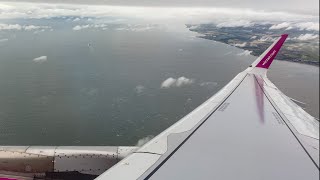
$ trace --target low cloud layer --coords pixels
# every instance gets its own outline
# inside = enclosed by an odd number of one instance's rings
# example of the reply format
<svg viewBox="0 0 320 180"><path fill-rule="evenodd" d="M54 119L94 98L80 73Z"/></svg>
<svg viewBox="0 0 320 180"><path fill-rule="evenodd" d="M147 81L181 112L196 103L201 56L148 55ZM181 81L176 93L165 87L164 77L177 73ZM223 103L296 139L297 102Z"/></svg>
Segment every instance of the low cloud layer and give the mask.
<svg viewBox="0 0 320 180"><path fill-rule="evenodd" d="M154 1L138 0L75 0L47 0L44 2L53 3L80 4L101 5L124 6L135 6L172 7L219 7L242 8L246 8L262 10L268 11L269 10L285 11L296 12L301 12L311 14L318 14L319 10L319 0L309 0L299 1L285 0L279 1L275 0L263 1L259 1L259 3L255 0L244 0L240 1L232 0L228 1L222 0L169 0ZM32 2L43 3L43 0L10 0L13 1L25 1Z"/></svg>
<svg viewBox="0 0 320 180"><path fill-rule="evenodd" d="M279 21L277 22L285 21L308 22L318 22L319 16L280 11L265 11L253 9L214 7L154 7L150 6L146 7L140 6L125 6L91 5L67 4L50 4L40 3L8 2L0 2L0 19L13 19L22 18L26 19L31 18L49 18L62 16L67 17L73 16L84 17L103 18L115 16L122 17L128 17L136 19L150 20L159 22L172 23L180 22L183 23L194 23L217 22L219 27L233 27L242 26L246 27L252 25L252 21ZM79 21L76 17L73 21ZM233 6L225 6L229 7Z"/></svg>
<svg viewBox="0 0 320 180"><path fill-rule="evenodd" d="M298 37L292 38L294 39L303 41L315 39L319 37L319 35L317 34L303 34Z"/></svg>
<svg viewBox="0 0 320 180"><path fill-rule="evenodd" d="M180 87L190 85L195 81L193 79L189 79L185 77L181 76L183 77L180 77L176 79L171 77L162 82L161 87L161 88L168 89L166 88L176 87Z"/></svg>
<svg viewBox="0 0 320 180"><path fill-rule="evenodd" d="M81 25L77 25L73 27L73 30L77 31L85 29L95 29L93 28L105 30L109 28L106 27L109 25L102 23L100 24L91 24Z"/></svg>
<svg viewBox="0 0 320 180"><path fill-rule="evenodd" d="M81 25L77 25L72 28L74 31L78 31L88 29L95 29L106 30L110 28L117 31L127 31L142 32L149 31L158 28L158 26L153 24L117 24L118 27L112 27L114 26L108 27L108 24L103 23L99 23L97 24L91 24Z"/></svg>
<svg viewBox="0 0 320 180"><path fill-rule="evenodd" d="M73 26L73 30L78 31L79 30L86 29L90 27L89 25L78 25L74 27Z"/></svg>
<svg viewBox="0 0 320 180"><path fill-rule="evenodd" d="M283 22L281 23L272 25L269 29L272 30L282 29L287 30L293 29L293 28L301 30L318 31L319 31L319 22L303 22L295 23L287 22Z"/></svg>
<svg viewBox="0 0 320 180"><path fill-rule="evenodd" d="M8 24L0 23L0 30L24 30L28 31L35 30L43 29L47 29L52 28L48 26L44 26L28 25L12 24Z"/></svg>
<svg viewBox="0 0 320 180"><path fill-rule="evenodd" d="M77 18L73 19L73 23L74 22L80 21L80 18Z"/></svg>
<svg viewBox="0 0 320 180"><path fill-rule="evenodd" d="M215 23L219 28L240 27L249 27L261 23L270 23L270 29L288 30L294 28L300 30L319 31L319 15L303 14L280 11L265 11L253 9L231 8L231 6L223 7L181 7L139 6L121 6L99 5L67 4L25 3L27 2L0 2L0 20L3 19L49 19L59 17L61 21L65 21L74 25L72 28L74 31L78 31L91 29L106 30L128 31L141 32L149 31L156 28L160 28L169 29L175 31L186 31L185 24L192 24ZM33 30L38 33L48 29L52 30L51 27L44 26L11 24L0 24L0 30L24 30L28 31ZM121 24L126 26L107 26L112 23L119 25ZM238 47L242 47L240 43Z"/></svg>
<svg viewBox="0 0 320 180"><path fill-rule="evenodd" d="M270 42L274 42L277 38L272 37L268 36L264 36L259 39L258 40L258 41L265 42L265 41Z"/></svg>
<svg viewBox="0 0 320 180"><path fill-rule="evenodd" d="M40 63L47 61L47 56L41 56L36 58L35 59L34 57L33 62Z"/></svg>
<svg viewBox="0 0 320 180"><path fill-rule="evenodd" d="M293 25L301 30L310 30L319 31L319 20L318 18L318 22L309 22L295 23L297 24Z"/></svg>
<svg viewBox="0 0 320 180"><path fill-rule="evenodd" d="M252 52L253 51L246 50L242 52L237 54L239 56L249 56Z"/></svg>
<svg viewBox="0 0 320 180"><path fill-rule="evenodd" d="M241 20L239 21L229 21L217 24L217 27L221 28L224 27L249 27L254 25L255 24L251 22L246 20Z"/></svg>
<svg viewBox="0 0 320 180"><path fill-rule="evenodd" d="M269 29L273 30L274 29L281 29L290 27L290 23L286 22L283 22L283 23L272 25Z"/></svg>

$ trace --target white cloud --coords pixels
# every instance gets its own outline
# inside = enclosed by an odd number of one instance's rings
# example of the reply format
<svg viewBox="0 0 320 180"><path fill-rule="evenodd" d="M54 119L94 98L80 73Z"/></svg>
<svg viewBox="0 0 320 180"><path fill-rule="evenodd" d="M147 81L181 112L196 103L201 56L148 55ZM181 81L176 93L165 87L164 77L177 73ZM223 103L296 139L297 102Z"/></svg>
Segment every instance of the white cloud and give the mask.
<svg viewBox="0 0 320 180"><path fill-rule="evenodd" d="M170 88L171 86L175 86L173 85L175 84L177 80L171 77L162 82L161 87L162 88Z"/></svg>
<svg viewBox="0 0 320 180"><path fill-rule="evenodd" d="M158 27L157 25L149 24L126 24L128 25L124 25L120 27L115 28L114 30L123 31L129 31L140 32L144 32L149 31Z"/></svg>
<svg viewBox="0 0 320 180"><path fill-rule="evenodd" d="M142 25L139 25L135 27L130 27L131 32L132 31L141 32L149 31L155 28L154 26L150 25L144 25L146 26Z"/></svg>
<svg viewBox="0 0 320 180"><path fill-rule="evenodd" d="M319 31L319 22L302 22L300 23L295 23L297 24L293 25L301 30Z"/></svg>
<svg viewBox="0 0 320 180"><path fill-rule="evenodd" d="M302 34L298 37L292 38L294 39L304 41L318 38L320 36L316 34L310 34L306 33L308 34Z"/></svg>
<svg viewBox="0 0 320 180"><path fill-rule="evenodd" d="M219 27L247 27L252 26L256 23L265 22L272 22L276 21L275 25L282 24L283 21L291 23L291 27L294 28L319 31L319 16L284 12L263 11L252 9L231 8L213 7L164 7L122 6L100 5L61 4L57 3L48 4L44 3L7 2L0 2L0 19L16 19L20 18L25 19L35 18L36 19L43 18L47 19L57 17L71 20L78 21L78 19L87 20L89 26L83 25L79 25L72 28L75 30L80 30L88 28L99 28L102 30L110 29L112 27L93 27L100 26L95 23L114 24L127 24L130 22L145 24L143 26L119 27L115 30L122 30L140 32L149 31L155 28L163 27L170 30L185 31L185 24L215 23ZM20 30L25 28L17 24L12 24L11 27L4 27L0 25L0 29L13 29ZM148 25L155 22L159 26Z"/></svg>
<svg viewBox="0 0 320 180"><path fill-rule="evenodd" d="M216 82L203 82L199 84L201 85L199 86L215 86L219 84Z"/></svg>
<svg viewBox="0 0 320 180"><path fill-rule="evenodd" d="M32 30L40 28L39 27L32 25L28 25L30 26L26 26L25 29L26 30Z"/></svg>
<svg viewBox="0 0 320 180"><path fill-rule="evenodd" d="M161 87L162 88L178 87L180 87L192 84L194 81L193 79L189 79L185 77L181 76L183 77L180 77L176 79L171 77L162 82Z"/></svg>
<svg viewBox="0 0 320 180"><path fill-rule="evenodd" d="M39 56L41 57L34 58L33 61L39 63L41 63L47 61L47 56Z"/></svg>
<svg viewBox="0 0 320 180"><path fill-rule="evenodd" d="M264 36L259 39L257 40L263 42L267 41L268 42L272 42L276 40L278 38L274 38L269 36Z"/></svg>
<svg viewBox="0 0 320 180"><path fill-rule="evenodd" d="M143 85L139 85L135 87L134 91L138 94L140 94L145 91L145 87Z"/></svg>
<svg viewBox="0 0 320 180"><path fill-rule="evenodd" d="M114 30L123 31L128 31L143 32L151 30L157 27L156 25L148 24L121 24L120 27L114 28ZM81 25L77 25L73 27L73 30L78 31L78 30L89 29L97 28L96 29L106 30L108 29L108 25L104 23L100 23L102 24L93 24Z"/></svg>
<svg viewBox="0 0 320 180"><path fill-rule="evenodd" d="M74 27L73 26L73 30L78 31L79 30L86 29L92 27L89 25L78 25Z"/></svg>
<svg viewBox="0 0 320 180"><path fill-rule="evenodd" d="M285 22L281 22L283 23L273 25L268 29L273 30L282 29L289 30L295 28L295 29L304 30L315 31L319 31L319 22L299 22L293 23Z"/></svg>
<svg viewBox="0 0 320 180"><path fill-rule="evenodd" d="M18 24L0 24L0 30L21 30L22 28L22 26Z"/></svg>
<svg viewBox="0 0 320 180"><path fill-rule="evenodd" d="M41 33L41 32L45 32L45 29L39 29L41 30L37 30L32 33L36 34Z"/></svg>
<svg viewBox="0 0 320 180"><path fill-rule="evenodd" d="M251 26L250 21L257 21L261 20L266 21L272 21L276 20L280 22L288 20L293 20L299 22L314 21L318 21L318 17L312 15L288 13L286 12L279 12L261 11L252 9L207 7L159 7L125 6L91 5L67 4L62 4L54 3L56 4L36 3L14 2L0 2L0 19L29 18L40 18L63 17L71 16L88 17L92 17L93 19L113 16L130 17L152 20L157 20L157 22L162 20L167 23L171 23L179 21L185 23L221 22L234 21L231 23L220 24L224 27L229 26L235 27L242 26Z"/></svg>
<svg viewBox="0 0 320 180"><path fill-rule="evenodd" d="M191 30L194 30L198 28L200 26L198 25L192 25L188 28Z"/></svg>
<svg viewBox="0 0 320 180"><path fill-rule="evenodd" d="M253 51L246 50L242 52L237 54L239 56L249 56L252 52Z"/></svg>
<svg viewBox="0 0 320 180"><path fill-rule="evenodd" d="M254 25L255 24L249 21L243 20L239 20L241 21L229 21L217 24L217 27L221 28L224 27L249 27Z"/></svg>
<svg viewBox="0 0 320 180"><path fill-rule="evenodd" d="M80 30L82 29L80 25L76 25L78 26L73 27L73 30L77 30L75 31Z"/></svg>
<svg viewBox="0 0 320 180"><path fill-rule="evenodd" d="M0 39L0 42L5 42L9 40L10 39L4 38L2 39Z"/></svg>
<svg viewBox="0 0 320 180"><path fill-rule="evenodd" d="M103 28L108 26L105 24L96 24L92 26L95 28Z"/></svg>
<svg viewBox="0 0 320 180"><path fill-rule="evenodd" d="M273 30L278 29L282 29L290 27L291 24L287 22L284 22L279 24L273 25L268 29Z"/></svg>
<svg viewBox="0 0 320 180"><path fill-rule="evenodd" d="M148 142L152 139L153 139L154 136L149 135L149 136L139 139L136 145L136 146L140 147Z"/></svg>
<svg viewBox="0 0 320 180"><path fill-rule="evenodd" d="M80 21L80 18L76 18L72 21L75 22Z"/></svg>
<svg viewBox="0 0 320 180"><path fill-rule="evenodd" d="M47 29L51 27L47 26L40 26L30 25L26 25L28 26L24 26L22 27L26 30L34 30L43 29Z"/></svg>
<svg viewBox="0 0 320 180"><path fill-rule="evenodd" d="M284 30L290 30L294 28L291 26L288 27Z"/></svg>
<svg viewBox="0 0 320 180"><path fill-rule="evenodd" d="M73 30L77 31L80 30L92 28L96 28L104 30L105 30L109 29L106 27L109 25L105 24L89 24L85 25L77 25L73 27Z"/></svg>
<svg viewBox="0 0 320 180"><path fill-rule="evenodd" d="M179 77L176 82L176 86L179 87L192 84L194 81L194 80L186 78L187 77Z"/></svg>
<svg viewBox="0 0 320 180"><path fill-rule="evenodd" d="M248 44L245 42L241 43L240 45L240 43L234 44L234 46L239 47L244 47Z"/></svg>
<svg viewBox="0 0 320 180"><path fill-rule="evenodd" d="M11 24L6 24L0 23L0 30L24 30L28 31L32 30L47 29L52 27L46 26L41 26L31 25L27 25Z"/></svg>
<svg viewBox="0 0 320 180"><path fill-rule="evenodd" d="M125 30L129 30L126 28L120 27L122 28L116 28L115 30L121 31Z"/></svg>

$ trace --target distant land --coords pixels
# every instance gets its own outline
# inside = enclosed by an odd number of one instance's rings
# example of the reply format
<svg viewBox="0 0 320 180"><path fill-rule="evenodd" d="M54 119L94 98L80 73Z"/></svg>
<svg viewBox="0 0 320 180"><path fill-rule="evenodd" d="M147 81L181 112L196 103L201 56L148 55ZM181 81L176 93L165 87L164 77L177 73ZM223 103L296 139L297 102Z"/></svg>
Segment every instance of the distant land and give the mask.
<svg viewBox="0 0 320 180"><path fill-rule="evenodd" d="M277 56L277 60L283 60L308 64L319 66L319 31L313 30L294 28L288 28L284 29L275 27L273 24L254 24L249 26L227 27L219 25L213 24L188 24L186 25L189 30L201 34L197 37L216 41L228 44L246 50L246 53L251 55L258 56L264 52L273 42L280 35L285 33L290 35L289 37L281 50Z"/></svg>

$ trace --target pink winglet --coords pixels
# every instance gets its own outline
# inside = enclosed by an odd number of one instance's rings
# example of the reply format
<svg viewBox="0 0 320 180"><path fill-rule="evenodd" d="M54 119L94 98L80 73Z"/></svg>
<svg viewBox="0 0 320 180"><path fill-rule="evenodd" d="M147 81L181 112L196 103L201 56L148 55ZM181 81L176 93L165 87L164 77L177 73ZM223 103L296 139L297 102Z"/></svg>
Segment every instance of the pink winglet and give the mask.
<svg viewBox="0 0 320 180"><path fill-rule="evenodd" d="M280 51L280 49L283 44L288 36L288 34L283 34L273 47L271 48L269 52L267 52L267 53L256 66L256 67L268 69L274 59L279 51Z"/></svg>

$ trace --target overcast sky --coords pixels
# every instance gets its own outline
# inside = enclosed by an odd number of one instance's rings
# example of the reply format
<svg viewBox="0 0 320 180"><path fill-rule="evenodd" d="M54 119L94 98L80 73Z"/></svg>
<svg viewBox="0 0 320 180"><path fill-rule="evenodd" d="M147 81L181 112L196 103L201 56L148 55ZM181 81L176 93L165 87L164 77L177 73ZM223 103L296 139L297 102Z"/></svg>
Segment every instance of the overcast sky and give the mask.
<svg viewBox="0 0 320 180"><path fill-rule="evenodd" d="M114 5L137 6L163 6L186 7L194 6L201 7L209 7L207 6L216 7L239 8L245 8L261 10L272 11L285 11L289 12L319 15L319 0L24 0L24 2L31 2L54 3L82 4L101 4ZM21 2L21 0L11 0L11 1Z"/></svg>

